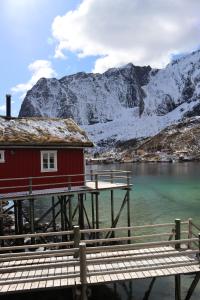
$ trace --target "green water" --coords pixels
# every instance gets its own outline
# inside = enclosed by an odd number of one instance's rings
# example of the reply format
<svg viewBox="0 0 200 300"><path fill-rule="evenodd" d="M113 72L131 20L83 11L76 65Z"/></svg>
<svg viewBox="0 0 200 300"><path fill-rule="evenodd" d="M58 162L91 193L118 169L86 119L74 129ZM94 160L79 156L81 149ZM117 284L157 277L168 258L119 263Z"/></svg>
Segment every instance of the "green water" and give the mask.
<svg viewBox="0 0 200 300"><path fill-rule="evenodd" d="M88 166L87 169L102 170L120 169L131 172L131 180L133 187L131 194L131 224L148 224L168 222L173 222L177 217L184 221L191 217L195 223L200 224L200 163L191 162L189 163L176 163L172 164L168 163L153 164L149 163L143 164L122 164L108 165ZM134 280L130 290L129 283L117 284L117 294L113 293L113 285L107 285L111 290L114 299L129 300L142 300L151 280ZM149 300L170 300L175 299L174 294L174 277L158 278L152 290ZM99 204L100 212L100 218L101 222L100 227L106 226L110 226L110 196L109 192L101 192ZM182 299L184 299L188 289L193 279L193 275L182 275ZM118 212L124 196L124 191L119 190L114 192L115 215ZM191 299L192 300L200 300L200 281ZM126 225L126 208L122 214L118 224L123 226ZM38 212L42 212L47 202L38 201ZM91 209L91 202L87 201L86 206ZM106 298L104 289L103 292L101 299ZM100 296L101 286L96 293Z"/></svg>
<svg viewBox="0 0 200 300"><path fill-rule="evenodd" d="M157 164L153 163L139 164L130 164L106 165L92 166L92 168L97 170L110 169L119 169L131 172L131 179L133 186L131 193L131 218L132 224L147 224L169 222L173 222L174 218L179 218L184 221L191 217L195 223L200 224L200 163L192 162L186 163L176 163L172 164L166 163ZM135 300L143 299L145 292L150 284L150 280L134 280L131 289L129 289L129 284L127 283L117 285L117 294L119 299L126 300L130 299ZM152 290L149 300L170 300L175 299L174 292L174 277L158 278ZM109 225L109 204L107 192L101 195L101 206L100 204L102 225ZM185 298L188 289L193 279L193 275L182 275L182 297ZM122 192L119 191L115 193L115 209L118 209L122 199ZM191 299L196 300L200 300L200 281ZM121 225L126 221L126 213L125 212L120 221Z"/></svg>
<svg viewBox="0 0 200 300"><path fill-rule="evenodd" d="M131 205L132 223L137 224L141 223L146 224L167 222L172 221L176 218L179 218L185 220L191 217L195 222L200 223L200 163L189 162L187 163L173 163L175 164L165 163L127 164L107 165L106 164L106 169L117 169L129 171L131 172L131 183L133 184L133 188L131 192ZM119 190L115 195L116 203L123 195ZM105 166L100 165L92 167L96 170L101 170L105 169ZM108 197L105 192L102 197L103 198ZM105 200L103 205L106 205Z"/></svg>

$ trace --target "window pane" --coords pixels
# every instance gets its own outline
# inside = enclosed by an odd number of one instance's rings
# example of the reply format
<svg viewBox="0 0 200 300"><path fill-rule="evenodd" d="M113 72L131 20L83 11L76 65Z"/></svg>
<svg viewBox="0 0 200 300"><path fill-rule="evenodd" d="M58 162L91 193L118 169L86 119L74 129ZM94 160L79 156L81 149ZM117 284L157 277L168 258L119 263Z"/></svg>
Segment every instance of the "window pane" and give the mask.
<svg viewBox="0 0 200 300"><path fill-rule="evenodd" d="M54 157L55 157L54 153L50 153L49 158L49 160L50 166L49 166L51 169L55 167L54 161L55 161Z"/></svg>
<svg viewBox="0 0 200 300"><path fill-rule="evenodd" d="M48 169L48 153L44 153L43 156L43 169Z"/></svg>

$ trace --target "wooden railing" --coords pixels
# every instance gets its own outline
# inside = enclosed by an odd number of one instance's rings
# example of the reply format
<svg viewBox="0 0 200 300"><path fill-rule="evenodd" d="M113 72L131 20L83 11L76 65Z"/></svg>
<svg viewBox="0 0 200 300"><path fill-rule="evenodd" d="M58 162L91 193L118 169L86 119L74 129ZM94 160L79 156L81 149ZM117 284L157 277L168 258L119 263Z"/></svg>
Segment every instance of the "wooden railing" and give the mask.
<svg viewBox="0 0 200 300"><path fill-rule="evenodd" d="M200 234L194 233L194 229L200 231L200 227L193 223L192 219L188 219L187 221L183 221L176 219L174 223L152 224L127 227L106 228L92 229L80 229L79 226L74 226L73 230L53 232L21 234L17 235L8 235L0 236L0 241L15 241L15 245L11 246L5 245L0 248L0 252L20 250L29 250L44 247L47 249L53 249L62 247L69 248L78 248L80 243L84 242L85 244L93 247L96 246L99 250L102 247L106 247L109 243L111 248L117 246L126 248L127 244L137 247L148 240L153 243L158 242L158 238L160 238L160 244L164 238L164 242L168 243L172 241L177 249L180 248L176 242L171 239L188 241L187 246L189 249L194 247L193 242L195 247L199 247L197 241ZM118 233L118 237L113 237L105 238L110 233ZM34 240L34 244L23 244L26 239ZM92 233L97 234L96 238L88 239L86 238ZM124 233L128 231L132 234L129 236L119 235L120 232ZM59 237L67 241L56 242L52 241ZM150 233L150 230L154 230L154 233ZM166 228L170 230L161 231ZM142 231L142 233L138 233L138 231ZM20 241L21 245L16 241ZM145 230L149 231L146 234ZM23 256L23 253L19 254Z"/></svg>
<svg viewBox="0 0 200 300"><path fill-rule="evenodd" d="M17 190L23 191L30 195L32 195L35 190L53 189L54 188L64 187L71 191L73 186L87 188L87 183L94 182L94 186L97 191L99 188L99 183L103 181L112 184L116 183L120 183L127 187L131 187L130 180L130 171L112 170L107 170L99 172L95 172L91 170L89 173L83 174L72 174L56 175L44 176L30 177L8 178L0 179L0 195L8 192L11 193Z"/></svg>
<svg viewBox="0 0 200 300"><path fill-rule="evenodd" d="M160 269L188 267L199 265L200 249L200 235L193 232L200 231L200 227L193 223L192 219L182 222L178 219L173 223L142 225L127 227L112 228L92 229L85 229L81 230L76 225L73 230L57 232L26 234L5 236L0 236L0 240L20 240L28 238L34 239L43 238L49 238L61 236L70 237L71 241L61 242L40 243L29 245L17 245L0 247L0 262L10 262L8 266L0 265L0 273L16 272L43 269L68 267L72 267L73 272L58 275L44 276L33 278L12 279L11 284L18 283L60 279L65 278L78 278L82 286L82 293L85 294L85 288L89 278L93 276L102 276L118 274L122 272L124 274L132 272L150 271ZM93 232L97 233L120 232L128 229L132 232L131 236L121 236L114 238L102 238L90 240L81 240L82 235ZM138 231L151 230L170 229L163 232L157 232L150 234L134 234ZM44 258L54 257L62 257L62 259L57 261L45 262ZM30 251L41 246L45 247L46 251L30 252ZM176 258L183 258L184 256L191 257L186 261L173 260ZM148 265L135 264L135 262L145 261L148 260ZM112 264L119 264L123 265L121 267L112 268ZM15 265L15 261L24 261L27 263ZM111 266L109 269L103 268L99 268L99 266L106 266ZM38 263L34 262L33 259L39 259L43 259ZM163 259L167 259L172 261L165 263ZM19 252L19 250L28 250L29 252ZM130 244L124 242L132 241ZM153 239L148 242L147 239ZM154 260L157 260L155 265Z"/></svg>

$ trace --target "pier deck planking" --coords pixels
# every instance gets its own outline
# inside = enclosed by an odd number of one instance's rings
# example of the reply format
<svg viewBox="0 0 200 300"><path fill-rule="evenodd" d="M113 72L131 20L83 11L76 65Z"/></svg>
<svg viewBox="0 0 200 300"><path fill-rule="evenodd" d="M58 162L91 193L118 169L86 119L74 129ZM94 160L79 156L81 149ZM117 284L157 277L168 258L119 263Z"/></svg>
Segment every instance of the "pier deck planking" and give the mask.
<svg viewBox="0 0 200 300"><path fill-rule="evenodd" d="M125 250L118 251L86 254L87 266L87 285L105 283L116 281L128 280L142 278L151 278L161 276L166 276L196 272L200 272L200 267L199 262L195 256L188 255L182 255L180 251L176 250L172 246L160 247L133 250ZM80 285L80 267L76 264L79 260L75 259L71 256L64 255L60 257L53 257L44 260L44 258L34 259L30 258L16 261L6 262L0 262L0 294L24 292L30 290L36 290L56 288L69 287L76 285ZM119 261L107 262L105 258L120 258ZM179 257L170 256L171 253L179 253ZM148 254L155 255L155 258L146 258ZM164 254L164 257L156 258L157 254ZM13 271L12 268L18 266L18 271ZM70 265L66 264L70 261ZM140 258L137 259L138 254Z"/></svg>

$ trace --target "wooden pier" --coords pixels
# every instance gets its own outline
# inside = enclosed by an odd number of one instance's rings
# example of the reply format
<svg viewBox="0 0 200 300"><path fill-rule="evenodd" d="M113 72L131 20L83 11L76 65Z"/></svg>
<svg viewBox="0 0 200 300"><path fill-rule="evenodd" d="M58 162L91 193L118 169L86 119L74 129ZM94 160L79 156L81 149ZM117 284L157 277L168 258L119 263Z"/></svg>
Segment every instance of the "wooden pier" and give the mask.
<svg viewBox="0 0 200 300"><path fill-rule="evenodd" d="M72 175L48 176L50 184L38 184L37 180L42 178L20 178L8 179L6 185L1 184L7 180L1 180L0 197L0 295L4 294L73 287L75 290L80 289L81 300L87 300L87 289L91 286L107 283L128 281L145 278L152 278L150 286L144 299L147 300L156 278L162 276L175 276L175 300L181 300L181 274L196 274L185 300L189 300L200 279L200 227L193 223L192 219L182 222L178 219L173 223L143 225L131 226L130 199L130 191L132 186L130 183L129 172L113 171L104 171L73 175L81 178L81 182L74 182ZM106 228L100 228L99 197L101 191L106 191L110 197L110 226ZM37 220L35 217L35 201L39 201L44 197L51 198L51 205ZM14 229L10 229L5 222L5 218L14 210ZM115 204L115 190L120 190L124 195L117 211ZM121 214L126 207L126 215L124 227L118 227ZM50 216L50 222L44 227L38 229L38 225L46 216ZM13 193L5 193L6 186L14 179ZM13 205L5 209L8 200L13 200ZM86 199L91 205L89 209L85 206ZM27 183L26 185L21 185L20 180ZM56 227L60 221L59 229Z"/></svg>
<svg viewBox="0 0 200 300"><path fill-rule="evenodd" d="M110 210L110 227L117 227L122 212L126 209L127 217L123 225L131 226L130 205L130 192L132 185L130 182L130 172L113 170L113 171L91 172L84 174L36 177L26 178L18 178L0 179L0 224L6 224L5 220L9 213L14 212L14 218L15 234L31 233L38 232L38 226L42 223L46 223L45 218L48 217L49 221L47 225L43 226L43 231L57 231L57 227L62 231L71 230L74 225L79 225L81 229L85 228L99 228L101 219L99 211L100 209L100 195L102 191L107 191ZM38 203L44 199L49 206L41 215L36 215L35 210L36 202ZM115 190L121 190L122 198L119 210L116 209L115 202ZM10 230L4 225L0 227L0 235L10 234ZM4 210L3 204L11 200L13 204ZM7 189L14 192L6 193ZM75 181L76 178L80 178L80 181ZM40 181L44 179L45 184ZM86 206L86 202L91 204Z"/></svg>
<svg viewBox="0 0 200 300"><path fill-rule="evenodd" d="M76 225L72 231L27 234L8 236L1 236L0 239L6 241L24 240L28 238L33 239L35 243L28 245L23 245L5 246L0 248L0 293L18 293L33 290L37 290L66 287L80 287L82 292L82 299L87 299L86 290L90 285L98 284L143 278L153 278L161 276L166 276L175 275L177 280L181 274L195 273L199 274L200 270L200 263L199 259L200 249L200 235L196 233L200 228L190 220L183 222L177 220L173 223L160 224L113 228L91 229L85 229L81 230ZM47 239L59 237L57 236L64 236L71 237L68 242L47 242ZM92 233L98 233L104 235L100 238L82 240L81 237ZM105 237L114 232L119 237L109 238ZM126 236L119 234L127 231L132 232L130 236ZM36 244L37 238L43 238L43 243ZM180 288L177 284L177 296L180 292ZM41 247L45 247L45 251L40 251Z"/></svg>

